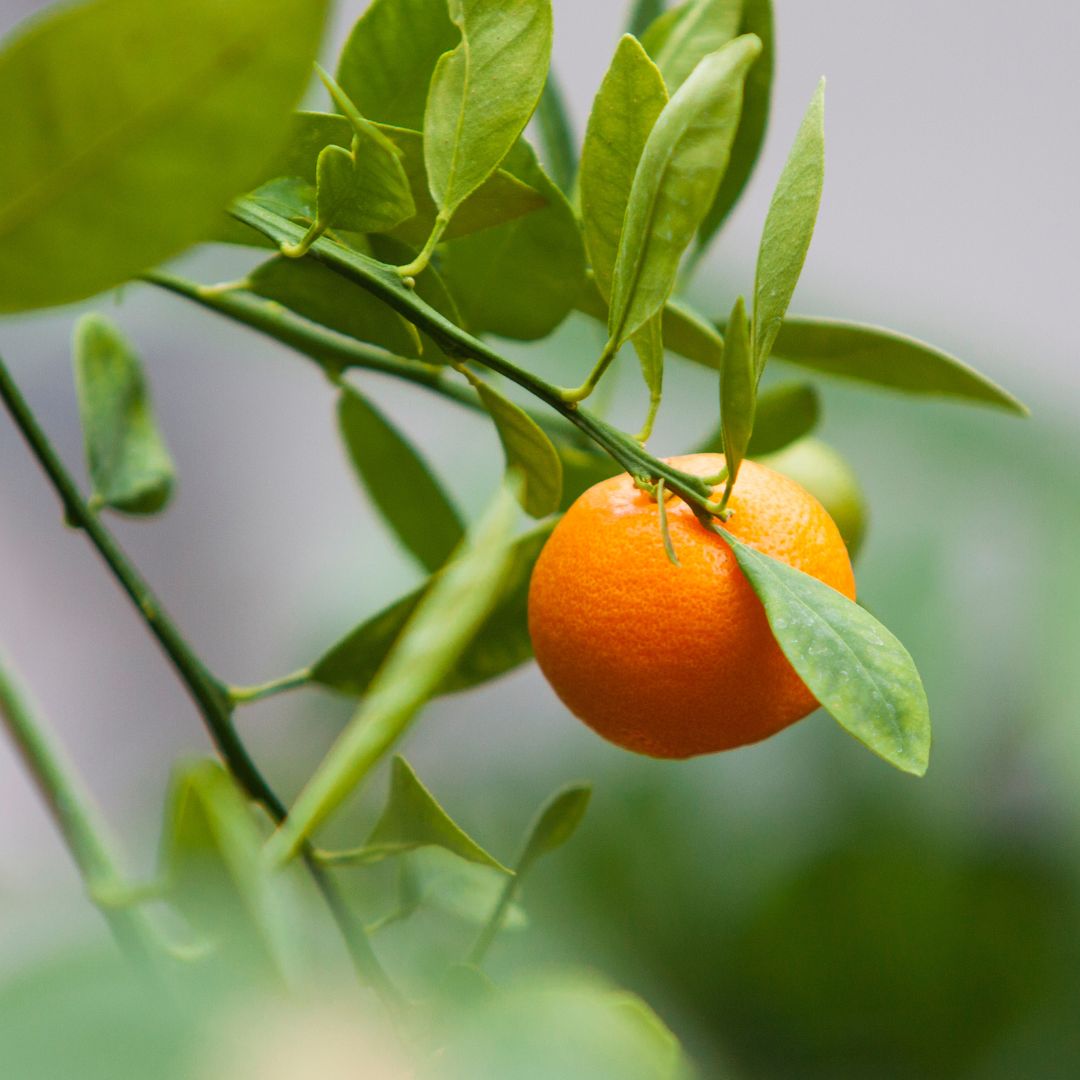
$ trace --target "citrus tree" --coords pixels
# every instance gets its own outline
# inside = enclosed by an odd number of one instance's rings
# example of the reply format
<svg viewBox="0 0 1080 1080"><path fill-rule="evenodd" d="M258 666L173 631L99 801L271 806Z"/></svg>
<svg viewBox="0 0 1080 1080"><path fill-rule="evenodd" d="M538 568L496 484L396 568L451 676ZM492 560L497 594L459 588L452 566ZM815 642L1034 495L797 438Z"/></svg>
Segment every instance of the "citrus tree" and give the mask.
<svg viewBox="0 0 1080 1080"><path fill-rule="evenodd" d="M103 314L82 314L74 328L74 370L90 483L85 492L65 466L2 362L0 396L74 525L96 549L186 687L220 757L179 766L168 795L160 880L128 881L89 797L9 669L0 667L0 710L105 917L139 973L125 1015L169 1017L169 1037L186 1045L228 994L286 994L282 1030L316 1007L325 961L306 946L313 927L330 920L364 989L340 1021L373 1075L673 1077L691 1069L671 1035L644 1003L590 977L563 973L496 988L482 968L498 932L521 918L520 885L541 858L568 840L587 809L589 785L573 782L540 809L514 860L501 860L455 822L395 747L432 697L470 690L536 657L567 707L609 741L648 756L681 758L765 739L819 707L890 766L921 776L931 748L928 702L910 654L856 599L852 557L865 528L863 501L847 463L810 436L820 417L816 380L837 378L1023 412L1015 398L955 358L893 330L788 313L814 230L824 180L824 82L813 89L763 224L757 262L744 294L700 311L685 299L696 269L752 176L768 121L775 35L770 0L639 1L602 79L579 147L549 67L553 28L550 0L374 0L355 23L331 73L315 65L327 15L326 0L93 0L49 9L14 34L0 54L6 152L0 158L0 311L15 314L74 303L129 285L133 304L149 288L287 346L336 387L341 444L375 507L428 580L351 630L301 670L246 688L211 670L114 538L109 515L155 516L168 508L176 477L136 349ZM366 372L397 378L461 406L461 424L494 428L506 477L476 521L465 521L434 467L365 394ZM356 699L355 715L289 806L245 747L233 719L238 708L312 685ZM479 924L455 963L418 973L389 970L376 934L433 904L456 907ZM713 434L665 460L647 449L670 359L714 372ZM509 358L504 342L547 339L571 316L595 323L604 343L566 387ZM344 850L320 844L320 828L381 768L389 771L389 796L367 832ZM163 266L196 244L246 247L251 268L234 282L194 282ZM641 428L624 432L589 405L598 386L636 358L641 375ZM394 866L395 886L373 917L374 872ZM274 1039L264 1037L236 1071L273 1059ZM315 71L323 106L296 112ZM775 356L788 376L765 371Z"/></svg>

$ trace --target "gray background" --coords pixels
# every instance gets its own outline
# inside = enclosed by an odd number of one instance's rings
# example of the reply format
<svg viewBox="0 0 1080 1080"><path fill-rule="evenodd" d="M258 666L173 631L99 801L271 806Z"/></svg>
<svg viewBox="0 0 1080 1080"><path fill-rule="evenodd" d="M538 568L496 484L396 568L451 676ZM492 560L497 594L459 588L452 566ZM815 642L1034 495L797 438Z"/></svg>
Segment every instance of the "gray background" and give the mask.
<svg viewBox="0 0 1080 1080"><path fill-rule="evenodd" d="M748 195L712 255L696 297L709 310L726 310L733 288L749 287L760 222L791 138L819 75L828 75L828 174L823 211L795 309L884 323L929 339L971 361L1034 405L1038 425L1065 429L1080 415L1074 329L1080 231L1076 102L1080 91L1080 9L1069 0L1034 0L1025 5L948 0L888 4L851 0L777 0L779 65L769 141ZM406 587L417 575L381 530L348 473L331 424L332 392L313 369L279 349L147 290L132 290L117 309L111 297L98 302L133 335L150 366L160 412L181 472L180 497L160 523L116 525L123 541L183 627L220 672L237 682L256 682L304 663L337 634ZM172 758L206 746L193 708L138 621L82 539L61 526L57 504L9 423L0 417L0 644L18 665L144 871L152 865L160 792ZM520 762L523 748L556 758L556 771L577 771L579 761L609 761L529 669L471 696L432 705L409 753L446 772ZM55 909L70 903L74 880L67 859L9 744L0 742L0 950L18 951L55 929ZM82 470L67 347L72 311L0 322L0 347L71 467ZM375 379L374 393L436 458L466 508L481 504L495 473L474 463L479 431L452 408ZM580 127L618 36L624 5L616 0L557 0L556 64ZM258 753L271 768L293 776L318 757L342 717L341 703L316 695L271 704L242 719ZM916 485L898 461L893 476L876 481L886 499L917 498ZM680 451L677 390L653 449ZM209 279L228 274L219 254L197 257L190 270ZM0 0L3 31L40 5ZM941 500L960 481L946 469L925 481ZM338 31L352 22L362 5L339 5ZM995 528L989 509L970 528ZM80 906L67 928L87 917Z"/></svg>

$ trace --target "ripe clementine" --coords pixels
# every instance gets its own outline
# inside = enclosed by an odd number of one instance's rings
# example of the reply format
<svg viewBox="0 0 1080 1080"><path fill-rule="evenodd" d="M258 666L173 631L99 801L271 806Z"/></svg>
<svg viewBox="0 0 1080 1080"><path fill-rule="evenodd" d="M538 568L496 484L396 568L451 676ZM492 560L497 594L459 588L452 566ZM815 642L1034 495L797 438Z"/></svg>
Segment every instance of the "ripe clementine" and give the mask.
<svg viewBox="0 0 1080 1080"><path fill-rule="evenodd" d="M535 566L529 593L529 628L539 666L568 709L605 738L627 749L660 758L683 758L756 742L808 715L818 704L776 644L761 604L723 539L707 530L679 498L666 502L670 535L681 566L669 562L661 538L658 504L625 474L592 486L573 504L553 531ZM819 502L794 481L759 463L745 461L728 504L733 512L725 527L740 540L819 579L853 599L855 587L850 558L836 526ZM699 476L718 474L725 461L721 455L701 454L669 459L671 465Z"/></svg>

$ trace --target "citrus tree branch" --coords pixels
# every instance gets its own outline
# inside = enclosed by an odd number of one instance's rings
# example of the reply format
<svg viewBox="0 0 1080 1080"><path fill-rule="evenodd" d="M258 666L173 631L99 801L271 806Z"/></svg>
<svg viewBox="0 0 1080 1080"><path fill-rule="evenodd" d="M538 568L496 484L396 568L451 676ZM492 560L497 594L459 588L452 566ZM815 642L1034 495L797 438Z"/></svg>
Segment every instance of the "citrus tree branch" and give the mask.
<svg viewBox="0 0 1080 1080"><path fill-rule="evenodd" d="M251 798L263 805L278 824L287 816L286 807L260 772L235 729L228 691L208 670L167 615L161 603L96 514L91 511L4 364L0 358L0 398L58 494L69 521L83 530L116 578L167 655L197 705L213 741L233 775ZM379 992L388 1005L397 1009L401 999L371 948L361 922L344 901L327 873L305 850L304 857L310 871L338 925L357 968Z"/></svg>
<svg viewBox="0 0 1080 1080"><path fill-rule="evenodd" d="M394 268L338 244L324 237L313 244L308 255L371 292L437 341L448 355L472 361L511 380L562 416L609 455L629 474L652 483L664 478L667 489L692 504L711 512L710 489L701 479L677 469L650 455L631 437L572 402L565 401L563 390L514 364L481 341L466 332L422 300L402 282ZM239 199L231 209L233 216L278 244L295 242L303 232L302 228L249 199Z"/></svg>

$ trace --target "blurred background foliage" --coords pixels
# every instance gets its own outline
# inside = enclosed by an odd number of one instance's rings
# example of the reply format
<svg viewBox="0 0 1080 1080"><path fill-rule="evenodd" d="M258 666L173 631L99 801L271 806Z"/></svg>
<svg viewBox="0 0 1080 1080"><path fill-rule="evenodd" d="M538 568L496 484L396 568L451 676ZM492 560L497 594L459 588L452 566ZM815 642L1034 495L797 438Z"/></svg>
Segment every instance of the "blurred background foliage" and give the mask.
<svg viewBox="0 0 1080 1080"><path fill-rule="evenodd" d="M798 309L874 320L932 339L999 378L1033 407L1033 421L824 384L824 437L851 461L867 493L872 521L858 568L861 597L908 645L927 683L936 730L932 769L922 782L892 773L819 715L759 747L686 763L654 763L608 747L571 720L531 667L480 690L435 702L405 750L463 825L508 859L535 804L566 779L591 777L597 793L580 834L536 873L524 897L530 925L495 945L491 972L505 979L534 964L581 964L644 996L683 1039L706 1077L1073 1077L1080 1068L1080 725L1080 575L1076 372L1062 363L1069 334L1053 300L1068 276L1048 228L1056 181L1077 151L1042 128L1077 22L1070 5L1047 1L1025 24L1060 27L1037 71L1026 30L962 3L911 5L871 29L863 5L835 0L816 9L781 0L778 114L751 196L695 290L701 308L724 311L751 264L754 233L812 72L836 72L826 203ZM141 345L182 478L176 506L159 525L120 524L117 531L186 627L224 671L252 680L294 668L417 579L357 492L331 426L332 392L310 365L214 319L184 318L168 299L131 289L115 314ZM0 621L14 655L145 870L152 866L169 759L204 746L186 700L90 554L60 528L58 510L9 426L0 424ZM190 1015L153 1008L108 963L64 958L102 934L8 745L0 746L0 1040L7 1076L28 1076L18 1053L77 1053L80 1077L114 1076L128 1063L165 1077L191 1065ZM480 423L417 390L370 377L368 389L434 459L463 505L475 511L492 487L498 465L474 461ZM67 355L70 312L3 325L2 343L69 461L78 461L79 439ZM245 723L255 750L289 791L310 771L351 706L315 691L265 705ZM674 454L715 424L710 376L673 361L654 450ZM613 41L620 5L565 3L561 60L579 117L602 73L583 42L589 19ZM540 371L570 382L599 347L594 330L575 318L548 343L511 349ZM392 927L379 942L391 961L420 965L470 939L459 919L434 913L419 958ZM969 126L971 84L989 88L996 56L1025 72L1024 107L984 108ZM633 426L641 407L632 370L615 391L611 416ZM187 260L193 276L229 278L235 256L215 250ZM356 841L373 808L363 804L334 824L336 839ZM1025 139L1038 142L1049 194L1037 197ZM925 67L906 100L897 88L906 61ZM1050 293L1045 318L1012 301L1038 297L1037 278ZM989 229L988 205L1019 216ZM6 28L28 5L1 4ZM1003 128L1017 160L1000 164ZM877 251L858 246L869 221Z"/></svg>

